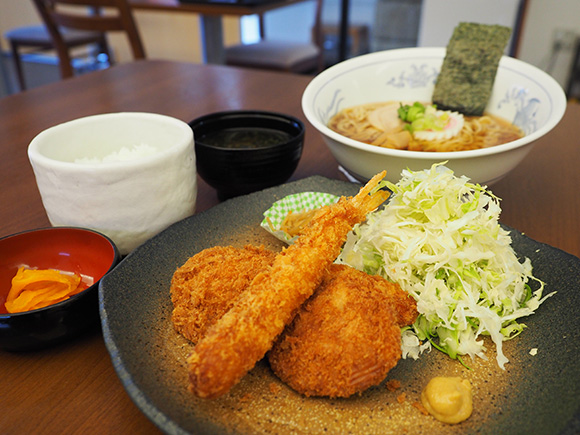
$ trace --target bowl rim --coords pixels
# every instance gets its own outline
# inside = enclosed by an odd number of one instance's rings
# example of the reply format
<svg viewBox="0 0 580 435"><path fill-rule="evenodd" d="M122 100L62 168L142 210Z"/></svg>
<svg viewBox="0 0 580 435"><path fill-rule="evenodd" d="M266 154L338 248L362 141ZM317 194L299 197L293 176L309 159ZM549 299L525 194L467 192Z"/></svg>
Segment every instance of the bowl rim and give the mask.
<svg viewBox="0 0 580 435"><path fill-rule="evenodd" d="M209 149L235 153L244 152L257 152L287 145L297 140L301 140L305 134L305 126L303 121L292 115L282 113L274 111L245 109L235 110L236 109L213 112L200 116L187 123L194 132L194 126L205 121L212 121L219 118L228 118L238 116L248 116L254 118L263 117L273 119L277 119L285 121L289 121L299 127L299 131L297 135L292 135L290 140L282 143L278 143L266 146L254 148L245 147L239 148L226 148L208 144L194 138L195 146L202 146Z"/></svg>
<svg viewBox="0 0 580 435"><path fill-rule="evenodd" d="M14 313L0 313L0 319L4 319L29 315L32 313L38 313L63 306L79 298L87 293L90 289L98 289L99 284L101 279L113 270L117 265L121 258L120 252L112 239L100 232L89 228L69 226L58 226L56 227L42 227L26 230L0 237L0 242L10 238L14 238L26 234L37 232L59 232L63 230L77 230L81 232L92 233L106 240L113 249L113 257L110 266L104 274L90 286L78 293L62 301L32 310Z"/></svg>
<svg viewBox="0 0 580 435"><path fill-rule="evenodd" d="M364 66L374 63L381 63L395 57L402 58L414 58L418 57L443 59L446 52L446 47L412 47L406 48L387 50L366 54L349 59L330 67L312 79L303 93L301 102L303 111L307 119L319 132L340 144L364 151L386 156L424 160L454 160L471 158L502 153L528 145L554 128L561 121L566 109L566 97L562 88L553 77L540 69L528 63L515 58L503 55L500 60L499 67L535 75L540 76L542 85L547 88L547 93L553 102L553 112L544 125L532 133L514 141L491 147L471 150L439 152L433 151L420 151L402 150L381 147L360 142L342 135L332 130L319 120L311 104L314 100L321 87L337 77Z"/></svg>
<svg viewBox="0 0 580 435"><path fill-rule="evenodd" d="M172 156L179 152L193 141L193 135L187 123L177 118L167 115L151 112L128 111L124 112L114 112L100 113L81 117L62 122L47 128L36 135L28 145L27 152L30 162L41 164L45 167L50 166L70 171L99 170L111 170L115 169L120 170L132 167L146 167L154 164L161 158ZM73 161L69 162L48 157L39 150L40 142L46 137L57 133L75 124L87 124L107 118L127 118L151 120L158 120L182 129L183 138L179 143L160 150L151 155L145 156L130 160L89 162L80 164Z"/></svg>

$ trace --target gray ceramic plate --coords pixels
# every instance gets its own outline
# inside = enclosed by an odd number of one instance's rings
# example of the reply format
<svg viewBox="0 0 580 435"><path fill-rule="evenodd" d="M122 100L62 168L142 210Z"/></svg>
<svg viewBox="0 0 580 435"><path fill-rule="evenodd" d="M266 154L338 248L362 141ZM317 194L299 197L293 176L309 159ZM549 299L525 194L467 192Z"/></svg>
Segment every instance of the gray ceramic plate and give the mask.
<svg viewBox="0 0 580 435"><path fill-rule="evenodd" d="M424 355L418 360L401 360L386 380L398 380L402 386L394 391L386 387L387 382L349 399L309 399L294 393L273 375L266 362L262 361L226 396L212 400L201 400L188 393L185 359L192 346L175 333L171 324L170 280L176 268L197 252L215 245L263 244L274 249L280 249L280 242L258 226L263 212L275 201L289 194L304 191L317 191L350 195L355 194L359 186L318 177L313 177L250 195L233 199L174 225L139 248L123 260L116 269L100 282L100 309L105 340L118 376L133 401L159 428L168 433L432 433L580 433L580 260L555 248L539 243L513 230L513 244L519 255L531 258L537 276L547 283L546 292L557 290L558 294L547 300L535 315L524 321L529 326L519 337L505 344L505 352L510 361L505 370L498 369L491 345L489 362L467 360L471 371L436 351ZM457 375L469 379L473 385L474 411L469 420L457 426L448 426L420 413L414 405L427 381L435 375Z"/></svg>

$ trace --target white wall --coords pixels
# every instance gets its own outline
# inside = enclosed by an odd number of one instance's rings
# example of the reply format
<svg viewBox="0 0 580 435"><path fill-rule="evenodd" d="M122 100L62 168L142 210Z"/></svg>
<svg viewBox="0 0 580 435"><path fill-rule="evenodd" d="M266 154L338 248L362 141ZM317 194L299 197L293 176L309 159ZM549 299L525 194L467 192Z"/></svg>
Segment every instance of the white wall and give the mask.
<svg viewBox="0 0 580 435"><path fill-rule="evenodd" d="M452 35L456 26L462 22L474 22L485 24L506 26L513 29L519 15L521 0L423 0L422 4L417 41L418 46L431 47L446 46ZM511 39L507 45L505 52L507 54L511 53L511 47L517 35L512 31Z"/></svg>
<svg viewBox="0 0 580 435"><path fill-rule="evenodd" d="M523 29L523 37L520 44L518 58L545 70L549 69L549 73L563 86L567 83L572 53L571 49L563 50L554 57L554 66L549 68L552 58L552 47L555 33L559 29L570 30L580 37L580 0L529 0L528 8Z"/></svg>

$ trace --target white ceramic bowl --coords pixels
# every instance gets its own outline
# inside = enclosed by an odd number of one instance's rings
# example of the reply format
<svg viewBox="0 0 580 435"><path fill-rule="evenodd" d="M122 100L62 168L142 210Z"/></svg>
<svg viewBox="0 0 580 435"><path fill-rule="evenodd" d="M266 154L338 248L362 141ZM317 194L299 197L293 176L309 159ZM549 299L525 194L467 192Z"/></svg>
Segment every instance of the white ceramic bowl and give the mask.
<svg viewBox="0 0 580 435"><path fill-rule="evenodd" d="M28 154L47 215L53 226L72 226L88 228L101 232L113 240L122 254L126 254L170 225L194 213L197 193L197 183L193 132L187 123L171 117L152 113L111 113L81 118L52 127L38 134L29 145ZM135 153L134 147L140 148L141 152Z"/></svg>
<svg viewBox="0 0 580 435"><path fill-rule="evenodd" d="M393 100L410 101L431 101L434 85L446 52L445 48L408 48L372 53L344 61L322 72L311 81L303 94L302 107L307 120L320 132L333 155L344 169L361 181L367 180L380 171L387 169L387 179L397 183L403 169L420 170L428 168L434 163L447 161L446 166L455 171L456 175L466 175L476 182L489 185L503 177L521 161L533 147L534 141L548 132L561 120L566 108L566 97L561 87L552 77L535 67L519 60L503 56L500 62L491 97L486 109L489 113L500 116L519 126L526 133L523 138L505 144L484 149L452 152L425 152L390 149L369 145L343 136L326 127L330 118L344 108L367 103Z"/></svg>

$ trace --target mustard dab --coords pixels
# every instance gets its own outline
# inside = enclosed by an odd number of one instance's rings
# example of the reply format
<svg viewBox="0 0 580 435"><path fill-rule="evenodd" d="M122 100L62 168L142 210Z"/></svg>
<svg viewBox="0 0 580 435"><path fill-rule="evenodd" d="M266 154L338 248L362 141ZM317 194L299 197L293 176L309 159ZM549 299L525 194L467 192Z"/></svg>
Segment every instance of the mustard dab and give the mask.
<svg viewBox="0 0 580 435"><path fill-rule="evenodd" d="M471 384L468 380L463 380L458 377L433 377L421 394L421 401L426 410L438 420L445 423L454 424L459 423L467 419L471 415L473 410Z"/></svg>

